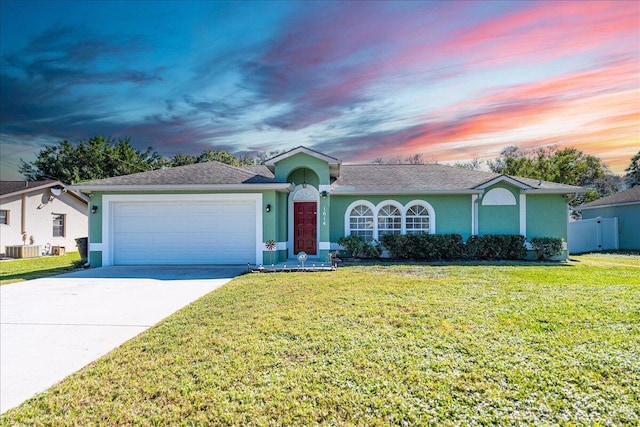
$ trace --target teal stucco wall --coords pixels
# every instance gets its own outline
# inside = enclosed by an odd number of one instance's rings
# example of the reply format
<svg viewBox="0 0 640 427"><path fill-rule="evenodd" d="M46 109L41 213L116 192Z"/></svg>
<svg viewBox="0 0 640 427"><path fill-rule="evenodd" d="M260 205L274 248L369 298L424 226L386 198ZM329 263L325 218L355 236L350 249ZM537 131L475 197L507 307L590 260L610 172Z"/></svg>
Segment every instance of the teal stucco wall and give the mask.
<svg viewBox="0 0 640 427"><path fill-rule="evenodd" d="M307 176L307 182L312 184L317 187L319 185L328 185L330 182L330 175L329 166L327 162L304 153L297 154L278 161L275 165L275 178L283 182L294 182L297 184L302 184L302 169L307 169L313 171L317 177Z"/></svg>
<svg viewBox="0 0 640 427"><path fill-rule="evenodd" d="M388 196L361 196L331 195L330 200L330 212L331 220L330 241L334 243L341 237L345 236L345 213L350 204L356 201L365 200L375 205L387 200L394 200L405 206L411 201L420 200L427 202L434 208L436 220L436 234L443 234L457 233L462 235L465 240L472 233L471 195L410 195Z"/></svg>
<svg viewBox="0 0 640 427"><path fill-rule="evenodd" d="M567 241L568 225L568 211L567 202L563 195L555 194L540 194L538 195L527 195L527 237L529 240L536 237L552 237L561 238Z"/></svg>
<svg viewBox="0 0 640 427"><path fill-rule="evenodd" d="M479 202L478 211L478 235L496 234L515 235L520 234L520 210L519 189L509 185L499 184L486 189L486 193L495 188L502 188L508 190L513 196L515 200L515 205L484 205L482 201Z"/></svg>

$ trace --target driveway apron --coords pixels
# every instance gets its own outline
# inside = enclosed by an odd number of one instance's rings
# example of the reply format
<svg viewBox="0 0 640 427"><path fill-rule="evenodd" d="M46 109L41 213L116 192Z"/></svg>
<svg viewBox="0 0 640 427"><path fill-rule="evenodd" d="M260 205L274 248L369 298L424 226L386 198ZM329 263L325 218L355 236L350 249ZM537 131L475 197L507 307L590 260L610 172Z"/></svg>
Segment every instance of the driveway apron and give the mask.
<svg viewBox="0 0 640 427"><path fill-rule="evenodd" d="M0 286L0 413L3 413L51 386L127 341L176 311L224 284L244 271L244 266L120 266L91 269L53 277Z"/></svg>

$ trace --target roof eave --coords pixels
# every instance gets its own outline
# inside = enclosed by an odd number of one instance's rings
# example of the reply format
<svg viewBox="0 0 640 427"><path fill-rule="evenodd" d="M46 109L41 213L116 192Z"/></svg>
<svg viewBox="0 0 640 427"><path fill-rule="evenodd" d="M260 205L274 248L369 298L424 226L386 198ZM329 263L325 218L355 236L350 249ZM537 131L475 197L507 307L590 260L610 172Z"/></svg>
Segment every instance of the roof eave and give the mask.
<svg viewBox="0 0 640 427"><path fill-rule="evenodd" d="M640 201L630 201L632 202L613 203L600 205L592 206L580 206L575 208L580 211L585 210L589 210L601 208L606 208L623 206L636 205L640 205Z"/></svg>
<svg viewBox="0 0 640 427"><path fill-rule="evenodd" d="M19 195L43 189L50 188L56 186L60 186L68 188L70 186L66 186L60 181L53 181L46 184L40 185L36 187L26 187L20 190L0 195L0 198L7 198L13 196Z"/></svg>
<svg viewBox="0 0 640 427"><path fill-rule="evenodd" d="M540 188L532 188L526 189L521 190L525 193L530 194L574 194L578 193L582 194L587 192L589 190L582 188L578 188L574 189L570 188L568 189L558 188L554 189Z"/></svg>
<svg viewBox="0 0 640 427"><path fill-rule="evenodd" d="M95 192L119 192L168 191L240 191L259 191L264 190L291 191L291 184L287 183L259 183L255 184L185 184L127 185L118 184L110 185L85 185L79 184L71 186L70 189L76 190L88 194Z"/></svg>
<svg viewBox="0 0 640 427"><path fill-rule="evenodd" d="M536 188L522 182L515 178L504 174L486 181L479 185L474 188L477 189L483 190L491 186L500 182L505 181L523 190L532 189Z"/></svg>
<svg viewBox="0 0 640 427"><path fill-rule="evenodd" d="M270 167L274 167L276 163L287 158L299 153L303 153L322 160L327 162L331 167L337 167L341 164L340 160L335 158L308 148L306 147L300 146L265 161L265 166Z"/></svg>
<svg viewBox="0 0 640 427"><path fill-rule="evenodd" d="M460 195L483 194L483 190L470 189L452 190L404 190L392 191L370 190L354 190L342 189L333 188L330 193L332 195L436 195L449 194Z"/></svg>

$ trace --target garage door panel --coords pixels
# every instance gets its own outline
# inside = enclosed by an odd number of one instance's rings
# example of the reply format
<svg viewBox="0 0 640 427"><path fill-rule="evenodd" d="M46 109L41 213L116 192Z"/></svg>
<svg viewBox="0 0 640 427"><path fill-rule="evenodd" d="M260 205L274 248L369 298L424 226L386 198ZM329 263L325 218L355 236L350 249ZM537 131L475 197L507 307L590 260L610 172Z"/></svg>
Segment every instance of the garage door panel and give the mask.
<svg viewBox="0 0 640 427"><path fill-rule="evenodd" d="M115 264L211 264L256 262L256 209L254 200L170 203L164 202L134 203L114 203L113 212L113 258Z"/></svg>

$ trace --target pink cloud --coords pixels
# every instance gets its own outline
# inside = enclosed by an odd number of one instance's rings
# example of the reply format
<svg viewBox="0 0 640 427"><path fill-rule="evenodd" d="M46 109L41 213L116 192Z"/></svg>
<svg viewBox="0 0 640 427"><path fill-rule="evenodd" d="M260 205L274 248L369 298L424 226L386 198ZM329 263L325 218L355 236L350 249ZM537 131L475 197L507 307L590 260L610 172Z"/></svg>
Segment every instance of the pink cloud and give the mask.
<svg viewBox="0 0 640 427"><path fill-rule="evenodd" d="M411 68L436 64L463 63L467 69L476 67L478 63L485 65L495 65L508 62L531 63L568 56L596 52L601 55L611 55L628 53L630 47L638 49L638 23L640 19L640 10L635 2L603 2L597 1L581 2L560 1L523 3L527 8L505 13L475 25L464 27L449 38L440 38L437 47L432 46L433 40L429 38L413 48L401 50L392 60L393 65L399 68ZM456 19L464 20L462 13Z"/></svg>
<svg viewBox="0 0 640 427"><path fill-rule="evenodd" d="M458 103L440 112L438 116L425 117L425 124L419 125L381 136L385 141L395 141L392 147L376 144L375 149L366 153L368 157L357 160L364 161L377 157L399 156L403 158L416 153L428 153L431 157L442 161L467 159L492 153L497 154L504 146L516 144L526 148L547 145L574 146L591 154L601 155L617 173L621 173L629 159L620 157L620 151L629 153L629 158L637 148L640 131L640 92L638 63L632 59L605 64L599 68L533 83L500 88L496 93ZM528 137L523 129L536 128L534 135ZM505 135L514 135L517 139L505 142Z"/></svg>

